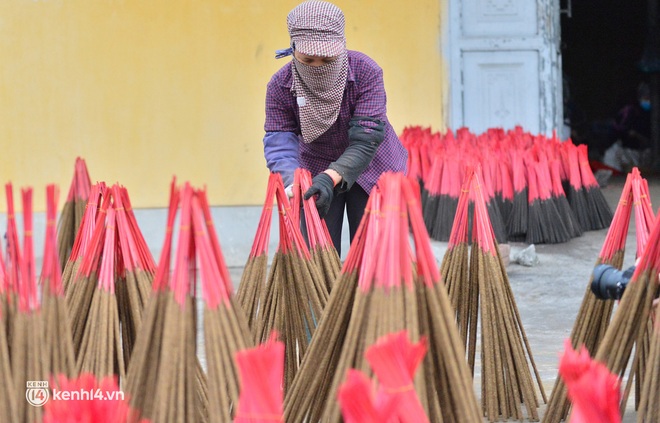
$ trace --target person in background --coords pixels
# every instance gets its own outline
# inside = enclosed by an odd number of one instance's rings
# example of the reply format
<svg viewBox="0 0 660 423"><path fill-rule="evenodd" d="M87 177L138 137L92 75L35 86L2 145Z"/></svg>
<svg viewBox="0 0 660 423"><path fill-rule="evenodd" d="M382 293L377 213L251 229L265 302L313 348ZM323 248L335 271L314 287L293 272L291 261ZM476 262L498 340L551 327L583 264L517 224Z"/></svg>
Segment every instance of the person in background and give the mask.
<svg viewBox="0 0 660 423"><path fill-rule="evenodd" d="M647 164L651 143L651 116L650 89L647 83L641 82L637 89L637 101L623 107L618 113L611 127L611 135L613 143L606 151L603 162L609 166L621 172L628 172L634 167L643 167Z"/></svg>
<svg viewBox="0 0 660 423"><path fill-rule="evenodd" d="M267 85L264 148L265 157L269 171L281 173L286 188L291 186L295 169L299 167L309 170L313 177L312 186L304 195L305 200L315 196L315 202L320 215L325 221L336 249L341 256L341 238L344 215L346 211L351 242L361 221L370 192L381 174L387 171L406 172L407 153L387 118L386 101L382 70L376 62L363 53L346 49L344 13L336 6L326 1L307 0L291 10L287 17L290 48L276 51L276 58L292 56L291 61L274 74Z"/></svg>
<svg viewBox="0 0 660 423"><path fill-rule="evenodd" d="M637 102L626 106L619 112L615 121L613 128L615 138L620 139L624 147L638 150L642 150L650 147L651 120L650 115L650 110L651 106L649 85L645 83L641 83L638 87L637 94Z"/></svg>

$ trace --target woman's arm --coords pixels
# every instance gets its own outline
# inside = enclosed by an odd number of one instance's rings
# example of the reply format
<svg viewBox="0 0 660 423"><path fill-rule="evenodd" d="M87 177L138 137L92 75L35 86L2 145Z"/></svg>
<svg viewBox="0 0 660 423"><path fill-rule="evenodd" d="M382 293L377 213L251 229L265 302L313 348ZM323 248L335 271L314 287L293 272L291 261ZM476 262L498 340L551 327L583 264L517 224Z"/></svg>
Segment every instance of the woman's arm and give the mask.
<svg viewBox="0 0 660 423"><path fill-rule="evenodd" d="M329 165L329 169L334 171L341 176L338 188L340 192L348 190L369 165L385 136L386 104L386 95L384 87L382 70L376 63L369 59L360 63L360 69L356 69L359 76L358 97L348 131L349 145L345 152L334 162Z"/></svg>
<svg viewBox="0 0 660 423"><path fill-rule="evenodd" d="M277 172L281 174L283 181L285 187L293 183L295 169L299 167L298 154L298 136L291 132L267 132L264 137L263 141L264 147L264 154L268 167L271 172Z"/></svg>
<svg viewBox="0 0 660 423"><path fill-rule="evenodd" d="M282 83L282 70L272 78L267 87L266 100L266 118L264 126L266 133L263 140L264 148L264 155L270 172L276 172L281 173L285 187L292 184L295 169L299 167L298 155L299 145L298 135L299 131L299 125L293 110L293 97L286 85Z"/></svg>

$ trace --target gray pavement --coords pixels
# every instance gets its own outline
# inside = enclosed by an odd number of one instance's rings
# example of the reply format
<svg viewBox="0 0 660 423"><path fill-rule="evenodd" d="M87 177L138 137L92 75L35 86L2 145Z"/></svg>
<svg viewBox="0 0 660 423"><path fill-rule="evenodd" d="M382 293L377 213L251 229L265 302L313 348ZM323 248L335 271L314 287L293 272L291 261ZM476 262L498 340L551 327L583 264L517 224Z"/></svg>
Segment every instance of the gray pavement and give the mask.
<svg viewBox="0 0 660 423"><path fill-rule="evenodd" d="M602 247L607 231L603 230L585 232L581 237L575 238L566 243L551 245L534 245L539 263L531 267L523 266L511 261L507 268L509 280L521 317L522 322L546 393L549 396L557 375L559 357L563 349L563 342L570 334L594 265ZM618 202L625 181L623 177L613 177L602 191L614 211ZM634 224L630 225L624 266L631 266L634 262L636 245ZM649 180L651 199L660 202L660 179ZM442 261L447 244L442 242L431 241L438 262ZM634 399L630 397L623 422L634 422L636 417L632 406ZM510 258L529 245L522 243L511 243ZM232 280L236 286L242 273L242 267L231 267ZM475 392L479 395L480 391L479 384L480 374L475 374ZM546 405L542 405L540 409L541 417Z"/></svg>

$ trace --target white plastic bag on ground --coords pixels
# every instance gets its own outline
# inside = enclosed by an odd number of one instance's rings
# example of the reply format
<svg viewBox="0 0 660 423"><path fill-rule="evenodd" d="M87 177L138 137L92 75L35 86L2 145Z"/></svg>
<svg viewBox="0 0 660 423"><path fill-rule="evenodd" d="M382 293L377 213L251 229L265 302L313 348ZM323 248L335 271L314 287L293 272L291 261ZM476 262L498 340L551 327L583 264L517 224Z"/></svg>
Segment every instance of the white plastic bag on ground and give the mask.
<svg viewBox="0 0 660 423"><path fill-rule="evenodd" d="M524 266L531 267L539 263L539 258L535 251L535 244L530 244L529 246L513 255L513 262Z"/></svg>

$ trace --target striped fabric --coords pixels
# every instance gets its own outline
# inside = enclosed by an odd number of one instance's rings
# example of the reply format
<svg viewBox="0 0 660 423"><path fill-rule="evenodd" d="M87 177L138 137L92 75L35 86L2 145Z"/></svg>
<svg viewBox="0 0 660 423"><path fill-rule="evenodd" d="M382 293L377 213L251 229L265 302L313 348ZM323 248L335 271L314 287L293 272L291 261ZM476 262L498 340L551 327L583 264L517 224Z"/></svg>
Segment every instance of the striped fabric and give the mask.
<svg viewBox="0 0 660 423"><path fill-rule="evenodd" d="M312 56L329 57L337 56L344 52L346 43L344 34L345 20L343 13L337 6L325 1L307 0L296 7L287 15L287 25L292 47L301 53Z"/></svg>
<svg viewBox="0 0 660 423"><path fill-rule="evenodd" d="M347 58L345 53L332 62L317 67L304 64L294 58L292 68L293 78L292 93L296 97L300 112L300 120L303 142L308 143L312 142L329 129L336 120L338 115L341 101L346 83L348 69Z"/></svg>

